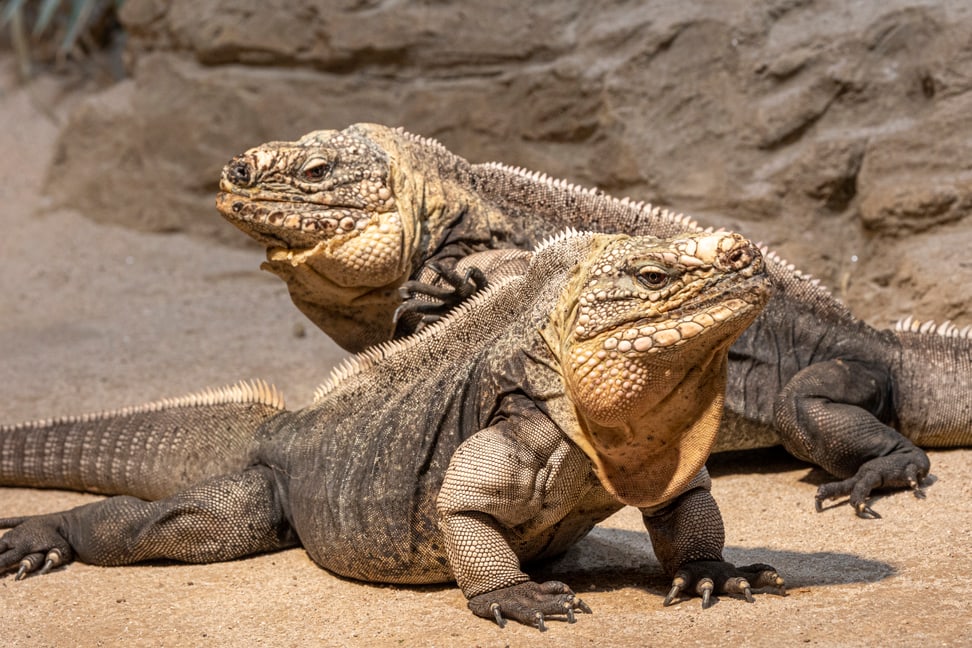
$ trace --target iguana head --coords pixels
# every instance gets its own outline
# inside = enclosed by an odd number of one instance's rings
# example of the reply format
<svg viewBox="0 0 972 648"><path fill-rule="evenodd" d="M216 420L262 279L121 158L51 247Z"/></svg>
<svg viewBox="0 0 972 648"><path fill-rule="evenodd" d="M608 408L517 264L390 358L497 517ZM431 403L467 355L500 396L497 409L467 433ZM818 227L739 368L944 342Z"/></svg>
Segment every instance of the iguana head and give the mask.
<svg viewBox="0 0 972 648"><path fill-rule="evenodd" d="M398 303L396 288L410 275L421 226L410 199L402 200L402 174L395 171L393 142L377 142L382 138L394 140L392 128L360 124L341 131L328 130L314 131L293 142L267 142L232 159L223 169L216 206L226 219L267 247L267 261L263 267L281 277L288 285L295 304L345 348L356 348L392 337L392 314ZM366 311L369 307L384 309L380 314Z"/></svg>
<svg viewBox="0 0 972 648"><path fill-rule="evenodd" d="M567 300L545 334L548 344L556 344L565 386L581 428L572 432L575 441L592 459L602 483L621 500L637 506L653 506L678 495L704 465L715 439L723 403L729 346L757 316L770 294L760 250L745 238L733 233L698 233L665 240L648 237L613 236L582 265L565 292Z"/></svg>

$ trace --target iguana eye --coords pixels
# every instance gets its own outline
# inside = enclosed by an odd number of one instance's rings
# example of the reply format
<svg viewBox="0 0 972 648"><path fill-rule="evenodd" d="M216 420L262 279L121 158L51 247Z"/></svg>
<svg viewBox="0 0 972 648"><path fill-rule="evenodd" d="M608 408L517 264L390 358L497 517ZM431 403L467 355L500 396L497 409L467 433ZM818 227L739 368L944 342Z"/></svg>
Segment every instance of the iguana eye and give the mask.
<svg viewBox="0 0 972 648"><path fill-rule="evenodd" d="M317 181L323 179L330 170L332 165L330 161L322 158L315 158L305 163L301 170L301 175L304 180L313 181Z"/></svg>
<svg viewBox="0 0 972 648"><path fill-rule="evenodd" d="M667 286L670 280L670 276L666 269L653 265L648 265L639 269L637 273L637 280L647 288L654 290L658 290Z"/></svg>

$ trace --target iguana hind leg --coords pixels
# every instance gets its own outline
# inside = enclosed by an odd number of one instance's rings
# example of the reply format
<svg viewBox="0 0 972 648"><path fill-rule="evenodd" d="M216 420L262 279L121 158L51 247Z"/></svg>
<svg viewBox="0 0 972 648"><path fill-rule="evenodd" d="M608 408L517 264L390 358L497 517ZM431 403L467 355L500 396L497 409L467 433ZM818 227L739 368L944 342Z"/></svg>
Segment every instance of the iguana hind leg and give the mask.
<svg viewBox="0 0 972 648"><path fill-rule="evenodd" d="M927 455L899 432L882 421L889 421L893 416L891 375L885 366L874 363L846 360L835 360L813 364L796 374L779 394L775 408L776 421L787 450L799 458L813 462L843 480L821 485L815 499L819 511L823 500L850 495L851 504L860 517L881 517L866 504L871 491L879 487L912 488L921 497L920 482L927 476L930 466Z"/></svg>
<svg viewBox="0 0 972 648"><path fill-rule="evenodd" d="M150 560L165 559L196 563L228 560L259 552L282 548L296 543L296 538L285 518L271 471L264 467L256 467L240 473L208 480L166 499L151 502L128 496L118 496L58 513L20 518L0 519L0 528L14 527L0 538L0 571L18 567L18 579L31 572L44 573L57 563L67 563L75 558L96 565L121 565Z"/></svg>

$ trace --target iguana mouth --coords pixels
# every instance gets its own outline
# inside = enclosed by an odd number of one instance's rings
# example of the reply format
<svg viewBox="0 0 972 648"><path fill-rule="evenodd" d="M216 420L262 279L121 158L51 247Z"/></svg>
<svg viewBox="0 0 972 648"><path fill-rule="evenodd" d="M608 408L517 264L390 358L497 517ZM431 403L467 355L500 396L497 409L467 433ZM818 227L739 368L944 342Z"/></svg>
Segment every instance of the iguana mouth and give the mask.
<svg viewBox="0 0 972 648"><path fill-rule="evenodd" d="M366 228L379 216L357 207L345 206L326 206L309 202L300 202L255 198L224 190L217 194L216 207L225 218L259 242L269 247L281 247L293 250L309 249L328 239L339 237L346 238Z"/></svg>
<svg viewBox="0 0 972 648"><path fill-rule="evenodd" d="M725 338L725 326L742 329L768 301L771 291L764 275L761 273L743 280L735 279L733 289L685 304L679 310L667 312L664 318L639 319L613 329L613 333L606 335L593 335L598 340L579 360L587 360L599 351L607 353L618 353L625 357L635 357L641 354L659 353L678 347L710 332L714 332ZM584 378L593 367L579 361L576 371L577 378ZM731 320L737 320L740 324L734 325Z"/></svg>
<svg viewBox="0 0 972 648"><path fill-rule="evenodd" d="M734 318L748 315L753 309L762 308L768 300L772 290L761 268L757 273L750 277L741 280L738 276L724 279L722 282L730 284L725 292L688 301L679 308L666 314L673 319L692 319L707 328Z"/></svg>

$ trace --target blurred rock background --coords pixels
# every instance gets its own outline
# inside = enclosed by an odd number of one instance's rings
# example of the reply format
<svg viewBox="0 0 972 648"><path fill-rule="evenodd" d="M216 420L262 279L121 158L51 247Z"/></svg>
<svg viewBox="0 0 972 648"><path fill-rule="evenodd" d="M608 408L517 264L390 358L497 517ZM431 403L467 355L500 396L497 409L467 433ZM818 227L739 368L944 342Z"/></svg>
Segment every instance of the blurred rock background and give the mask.
<svg viewBox="0 0 972 648"><path fill-rule="evenodd" d="M704 223L733 227L776 248L784 257L821 278L862 317L881 326L908 314L972 324L972 3L963 0L856 2L820 0L704 0L593 3L577 0L469 2L353 0L126 0L116 14L123 74L76 104L64 126L46 185L52 206L73 206L92 219L157 231L183 230L224 244L247 245L249 240L222 220L212 206L221 167L232 155L268 139L294 139L311 130L373 120L434 137L472 161L500 160L693 214Z"/></svg>

